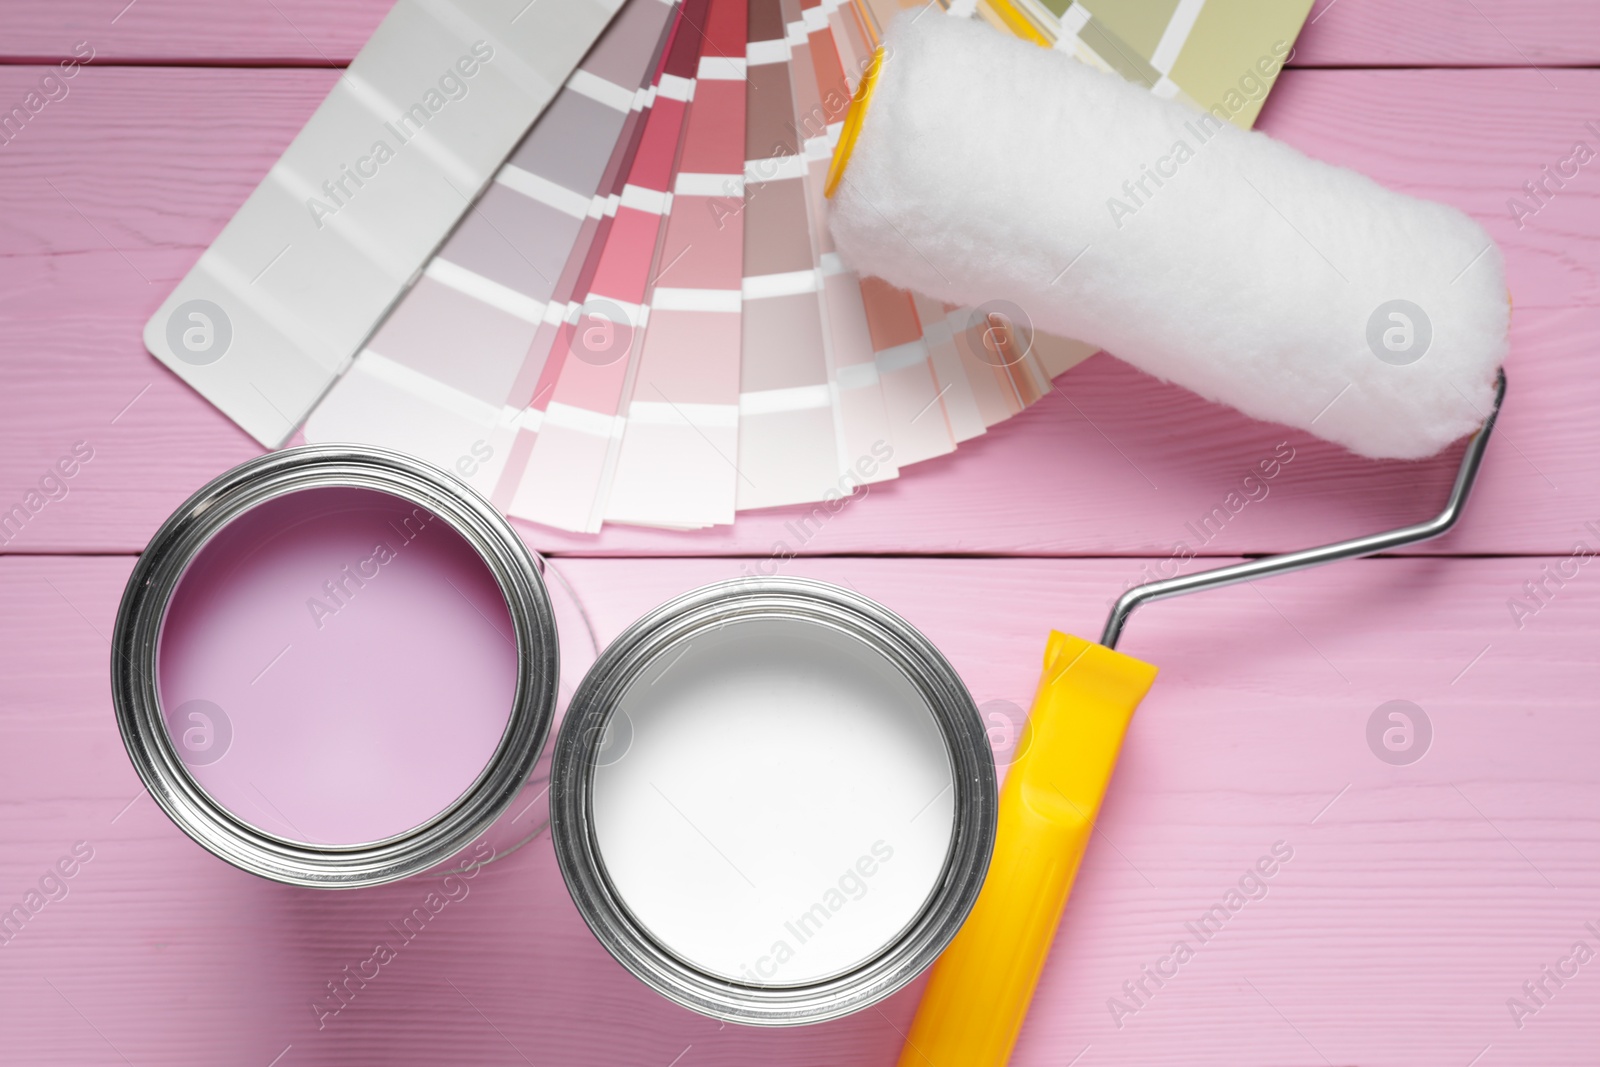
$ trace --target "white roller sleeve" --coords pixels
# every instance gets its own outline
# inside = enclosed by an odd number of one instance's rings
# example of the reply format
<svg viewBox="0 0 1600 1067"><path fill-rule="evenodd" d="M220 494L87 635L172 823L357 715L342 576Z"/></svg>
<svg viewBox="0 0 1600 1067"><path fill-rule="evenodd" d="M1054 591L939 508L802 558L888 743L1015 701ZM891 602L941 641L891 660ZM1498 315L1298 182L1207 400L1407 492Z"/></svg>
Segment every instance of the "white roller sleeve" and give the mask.
<svg viewBox="0 0 1600 1067"><path fill-rule="evenodd" d="M1491 408L1493 377L1506 352L1509 308L1501 253L1482 228L1456 209L1389 191L1360 174L1310 159L1261 133L1248 132L1048 50L1005 36L980 22L906 13L897 18L886 37L887 55L856 146L833 202L832 229L842 259L858 270L952 303L1014 302L1042 329L1096 344L1143 370L1259 418L1308 430L1367 456L1417 459L1476 429Z"/></svg>

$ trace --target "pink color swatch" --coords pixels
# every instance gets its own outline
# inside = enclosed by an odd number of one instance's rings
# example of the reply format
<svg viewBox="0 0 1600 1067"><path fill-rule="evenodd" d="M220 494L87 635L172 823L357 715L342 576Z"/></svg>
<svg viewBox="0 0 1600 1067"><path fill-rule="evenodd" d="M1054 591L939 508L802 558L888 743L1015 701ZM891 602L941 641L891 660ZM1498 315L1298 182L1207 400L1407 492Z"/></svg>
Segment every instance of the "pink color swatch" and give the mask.
<svg viewBox="0 0 1600 1067"><path fill-rule="evenodd" d="M704 35L697 29L705 19L707 0L688 0L678 27L674 30L655 89L656 99L644 122L638 149L621 190L615 218L598 255L583 303L556 343L561 366L525 471L508 507L511 514L570 530L597 532L603 518L604 499L621 438L621 420L648 314L665 212Z"/></svg>
<svg viewBox="0 0 1600 1067"><path fill-rule="evenodd" d="M743 247L746 0L711 0L693 99L689 106L655 280L655 290L626 413L627 420L606 503L606 520L692 527L732 522L736 490L738 401L740 375Z"/></svg>

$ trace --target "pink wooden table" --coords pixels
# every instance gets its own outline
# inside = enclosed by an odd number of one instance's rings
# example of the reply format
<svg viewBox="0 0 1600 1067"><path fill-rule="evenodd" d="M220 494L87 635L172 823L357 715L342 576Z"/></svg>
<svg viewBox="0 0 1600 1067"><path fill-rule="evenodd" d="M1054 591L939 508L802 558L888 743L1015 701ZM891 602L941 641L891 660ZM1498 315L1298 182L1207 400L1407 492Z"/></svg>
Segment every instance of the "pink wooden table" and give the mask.
<svg viewBox="0 0 1600 1067"><path fill-rule="evenodd" d="M1506 202L1581 141L1600 151L1600 7L1585 0L1321 0L1261 125L1304 150L1472 212L1505 247L1516 304L1510 397L1476 497L1460 530L1414 552L1155 606L1135 617L1123 647L1164 667L1140 713L1015 1060L1018 1065L1192 1063L1286 1065L1591 1065L1600 1057L1600 565L1568 560L1600 541L1600 160L1519 226ZM21 100L47 64L89 41L94 62L0 153L0 510L21 499L57 458L85 440L95 457L0 553L0 910L19 902L64 855L93 855L0 953L0 1063L307 1064L890 1065L915 1004L915 988L856 1018L793 1032L724 1027L669 1006L626 975L595 943L568 901L545 837L491 868L320 1032L311 1004L426 892L414 883L333 896L284 888L233 871L192 845L142 794L111 721L106 638L133 557L165 514L204 479L257 452L251 441L143 354L139 328L295 133L383 13L383 0L330 4L308 0L10 0L0 7L0 109ZM946 650L979 701L1027 702L1049 626L1096 635L1109 597L1172 547L1279 440L1296 445L1295 462L1205 550L1218 556L1267 552L1395 525L1435 509L1454 461L1378 465L1215 408L1097 356L1015 422L854 502L802 546L775 513L745 517L730 531L685 536L622 530L587 539L524 528L576 588L606 640L650 605L788 546L787 572L849 583L906 615ZM1132 1014L1107 1007L1277 841L1295 850L1263 899L1248 906ZM1393 698L1423 707L1434 734L1425 758L1401 767L1378 760L1365 739L1369 716ZM1545 591L1517 618L1508 603L1542 580Z"/></svg>

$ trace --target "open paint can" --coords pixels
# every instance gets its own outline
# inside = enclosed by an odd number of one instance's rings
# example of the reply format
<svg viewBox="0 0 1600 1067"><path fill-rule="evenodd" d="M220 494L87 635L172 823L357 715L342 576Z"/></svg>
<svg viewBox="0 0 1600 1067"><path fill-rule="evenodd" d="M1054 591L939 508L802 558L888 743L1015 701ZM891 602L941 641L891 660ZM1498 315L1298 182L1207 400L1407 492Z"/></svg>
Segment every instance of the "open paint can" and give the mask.
<svg viewBox="0 0 1600 1067"><path fill-rule="evenodd" d="M359 446L311 446L272 453L234 468L197 492L158 530L133 570L118 614L111 665L115 711L131 761L154 799L186 834L233 866L289 885L350 889L483 861L538 764L560 701L556 615L538 561L495 508L454 477L398 452ZM978 897L993 845L997 807L994 762L976 707L953 669L924 636L872 600L819 582L777 577L725 581L673 600L631 626L595 661L573 694L548 771L549 820L557 856L573 900L604 947L641 979L674 1001L712 1017L767 1026L809 1023L857 1011L906 985L943 950Z"/></svg>
<svg viewBox="0 0 1600 1067"><path fill-rule="evenodd" d="M993 758L977 710L955 671L928 640L897 616L862 596L822 583L792 578L747 578L705 587L664 605L637 622L608 647L577 689L560 732L552 765L551 826L558 860L574 902L600 941L628 970L669 998L704 1015L750 1024L793 1025L839 1017L879 1001L917 977L953 937L979 894L993 845L997 804Z"/></svg>
<svg viewBox="0 0 1600 1067"><path fill-rule="evenodd" d="M483 835L515 797L537 761L551 726L558 692L558 644L551 602L532 555L506 521L487 502L450 476L401 453L358 446L310 446L265 455L227 472L196 493L156 532L131 575L117 617L111 666L114 703L125 746L149 793L180 828L209 850L243 870L295 885L348 889L384 883L437 867Z"/></svg>

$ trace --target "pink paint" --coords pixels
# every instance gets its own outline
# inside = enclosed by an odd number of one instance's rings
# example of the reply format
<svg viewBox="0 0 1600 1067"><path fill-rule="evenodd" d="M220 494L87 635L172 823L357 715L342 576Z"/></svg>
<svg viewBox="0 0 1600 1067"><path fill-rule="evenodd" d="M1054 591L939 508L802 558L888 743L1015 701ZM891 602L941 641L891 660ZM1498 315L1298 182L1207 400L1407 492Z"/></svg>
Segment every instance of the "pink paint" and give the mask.
<svg viewBox="0 0 1600 1067"><path fill-rule="evenodd" d="M306 843L347 846L392 837L436 817L466 791L490 760L509 720L518 663L509 613L496 582L475 552L444 520L380 491L334 487L303 491L269 501L230 523L204 547L179 584L167 611L159 653L159 687L171 737L201 788L239 818L266 832Z"/></svg>

